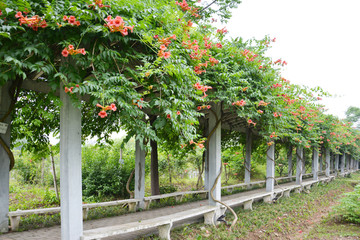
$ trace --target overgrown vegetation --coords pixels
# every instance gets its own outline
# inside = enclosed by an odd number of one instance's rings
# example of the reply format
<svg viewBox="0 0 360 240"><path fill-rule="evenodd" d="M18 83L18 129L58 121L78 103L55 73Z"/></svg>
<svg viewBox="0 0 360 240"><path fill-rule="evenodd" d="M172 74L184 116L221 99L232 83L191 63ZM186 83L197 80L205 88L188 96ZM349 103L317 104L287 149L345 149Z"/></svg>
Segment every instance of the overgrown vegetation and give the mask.
<svg viewBox="0 0 360 240"><path fill-rule="evenodd" d="M360 184L359 184L357 185L356 185L354 190L353 192L345 193L343 198L341 199L341 203L335 209L335 211L338 215L343 221L353 223L360 224Z"/></svg>
<svg viewBox="0 0 360 240"><path fill-rule="evenodd" d="M229 231L227 226L223 224L216 227L212 227L201 224L196 224L188 225L182 228L172 232L172 239L256 239L284 239L288 236L294 236L303 232L311 222L311 218L318 213L336 203L341 197L341 193L351 191L354 187L345 179L338 179L328 184L322 184L312 188L309 194L303 193L299 194L293 193L290 198L281 198L276 204L255 203L253 211L246 211L241 208L235 209L240 219L233 231ZM351 179L360 179L360 174L355 174ZM231 221L232 217L231 214L227 214L226 220ZM155 237L151 237L143 239L158 239Z"/></svg>

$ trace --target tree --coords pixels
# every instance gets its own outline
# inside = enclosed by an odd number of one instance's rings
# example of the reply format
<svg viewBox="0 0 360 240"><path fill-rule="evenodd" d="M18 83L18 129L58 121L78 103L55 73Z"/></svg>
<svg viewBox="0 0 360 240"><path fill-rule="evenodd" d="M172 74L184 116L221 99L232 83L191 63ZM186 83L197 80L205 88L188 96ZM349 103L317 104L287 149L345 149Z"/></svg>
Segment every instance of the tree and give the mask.
<svg viewBox="0 0 360 240"><path fill-rule="evenodd" d="M345 115L346 113L346 120L355 124L357 124L356 127L356 128L360 130L360 122L359 124L360 116L360 108L352 106L351 106L346 110Z"/></svg>

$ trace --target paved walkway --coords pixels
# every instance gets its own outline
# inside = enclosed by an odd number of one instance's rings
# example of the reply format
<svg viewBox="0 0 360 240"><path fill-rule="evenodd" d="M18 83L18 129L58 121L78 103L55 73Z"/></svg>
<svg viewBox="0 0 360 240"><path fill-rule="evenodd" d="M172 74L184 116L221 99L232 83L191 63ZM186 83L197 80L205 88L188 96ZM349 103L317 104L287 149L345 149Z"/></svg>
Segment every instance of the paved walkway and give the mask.
<svg viewBox="0 0 360 240"><path fill-rule="evenodd" d="M124 215L106 218L94 220L89 220L84 222L84 230L92 229L102 227L117 225L124 223L139 221L153 218L191 209L206 205L209 200L203 200L194 202L181 204L182 205L171 206L139 212L129 213ZM51 227L21 232L12 232L0 235L0 240L61 240L60 233L60 225ZM125 239L135 239L148 234L158 233L156 229L149 229L151 230L140 231L130 234L106 238L106 240ZM252 190L222 197L222 200L227 200L245 196L249 194L261 193L265 192L265 187L260 189ZM294 182L288 182L275 187L276 189L288 186L294 185ZM303 182L312 181L313 178L303 179ZM174 225L175 226L183 224L181 222ZM193 223L198 219L192 219ZM319 180L326 177L321 176ZM189 220L183 222L189 223Z"/></svg>

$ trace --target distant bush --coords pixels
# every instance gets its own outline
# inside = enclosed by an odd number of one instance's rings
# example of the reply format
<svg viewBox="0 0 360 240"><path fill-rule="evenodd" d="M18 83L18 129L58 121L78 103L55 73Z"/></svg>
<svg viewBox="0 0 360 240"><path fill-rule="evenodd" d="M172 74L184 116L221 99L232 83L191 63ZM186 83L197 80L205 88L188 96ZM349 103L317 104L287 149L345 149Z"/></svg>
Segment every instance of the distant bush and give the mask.
<svg viewBox="0 0 360 240"><path fill-rule="evenodd" d="M165 186L160 186L160 194L172 193L177 191L178 190L176 186L172 185L163 185Z"/></svg>
<svg viewBox="0 0 360 240"><path fill-rule="evenodd" d="M129 194L126 190L126 184L135 164L134 155L134 151L130 151L120 159L120 153L119 155L120 148L118 144L115 144L111 146L84 146L82 152L82 179L83 196L86 198L92 197L96 199L101 200L108 198L129 198ZM133 189L133 180L130 189Z"/></svg>
<svg viewBox="0 0 360 240"><path fill-rule="evenodd" d="M349 222L354 223L360 224L360 184L359 184L355 187L354 191L349 193L344 193L345 197L341 199L341 204L336 207L335 208L335 212L339 215L341 216L342 220Z"/></svg>

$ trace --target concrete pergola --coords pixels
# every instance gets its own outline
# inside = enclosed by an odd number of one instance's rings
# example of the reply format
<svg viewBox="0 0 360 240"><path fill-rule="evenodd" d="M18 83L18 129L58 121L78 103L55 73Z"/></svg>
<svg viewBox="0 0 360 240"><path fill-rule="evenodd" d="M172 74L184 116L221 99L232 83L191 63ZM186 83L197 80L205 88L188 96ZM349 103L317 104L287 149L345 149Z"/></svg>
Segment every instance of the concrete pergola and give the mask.
<svg viewBox="0 0 360 240"><path fill-rule="evenodd" d="M66 240L79 240L83 233L82 198L81 159L81 111L72 105L69 95L63 91L59 91L59 95L63 104L60 111L60 182L61 186L60 190L61 196L61 239ZM245 120L237 117L234 113L222 109L221 103L212 104L211 111L206 112L205 116L201 121L207 128L207 135L210 131L214 131L209 141L209 147L206 151L205 182L205 189L211 190L220 171L221 165L221 129L236 130L246 134L246 138L245 183L250 183L251 152L252 140L255 130L249 129ZM0 232L8 232L9 192L9 171L10 161L8 156L4 149L0 147ZM137 139L135 153L135 199L144 199L145 193L145 151L141 149L139 140ZM266 164L266 192L274 192L275 174L275 143L267 149ZM0 117L3 116L8 109L11 101L8 92L8 84L1 87ZM297 148L296 169L296 183L301 185L303 172L303 148ZM48 93L51 89L45 84L32 81L25 81L23 85L26 89ZM341 158L340 171L345 172L345 159L349 159L346 165L347 169L359 169L359 161L352 158L346 158L344 153ZM322 168L319 169L319 155L316 149L314 149L313 160L313 173L314 179L318 179L318 173ZM221 179L219 179L214 189L214 196L215 200L221 201ZM9 125L7 132L1 136L7 144L10 145L10 128L11 120L9 116L6 121ZM327 176L330 175L330 152L327 148L326 157L325 172ZM220 205L219 203L213 200L209 193L208 204L214 206ZM335 170L339 170L339 155L335 155ZM139 203L138 208L144 208L144 201ZM292 157L288 158L289 166L292 166Z"/></svg>

